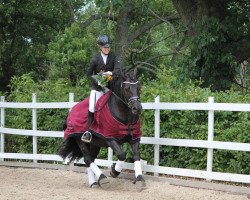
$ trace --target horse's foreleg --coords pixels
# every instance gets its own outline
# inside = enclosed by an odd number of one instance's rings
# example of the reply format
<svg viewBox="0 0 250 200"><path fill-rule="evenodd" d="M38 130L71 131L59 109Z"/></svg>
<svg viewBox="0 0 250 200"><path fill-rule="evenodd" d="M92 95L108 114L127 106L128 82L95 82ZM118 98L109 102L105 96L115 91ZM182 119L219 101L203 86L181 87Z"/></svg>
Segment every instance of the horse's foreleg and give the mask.
<svg viewBox="0 0 250 200"><path fill-rule="evenodd" d="M142 170L140 160L139 142L134 142L136 143L132 143L131 145L133 156L134 163L135 177L140 176L138 175L142 175Z"/></svg>
<svg viewBox="0 0 250 200"><path fill-rule="evenodd" d="M118 161L111 166L111 168L110 175L114 178L116 178L121 172L123 168L125 159L126 157L125 153L123 152L120 146L117 142L117 141L114 140L106 142L108 143L108 144L112 149L118 158Z"/></svg>
<svg viewBox="0 0 250 200"><path fill-rule="evenodd" d="M135 184L139 185L140 189L144 188L146 186L145 181L143 178L142 173L142 169L140 159L139 142L140 141L133 143L131 143L131 146L133 154L134 166L135 174L135 178L133 182Z"/></svg>

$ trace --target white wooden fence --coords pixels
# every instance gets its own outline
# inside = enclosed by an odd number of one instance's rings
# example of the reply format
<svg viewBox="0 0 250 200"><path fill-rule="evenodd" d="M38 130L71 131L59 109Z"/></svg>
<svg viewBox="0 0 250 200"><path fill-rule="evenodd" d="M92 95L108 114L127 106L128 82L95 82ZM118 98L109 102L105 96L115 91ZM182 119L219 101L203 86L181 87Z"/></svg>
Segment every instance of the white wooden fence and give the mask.
<svg viewBox="0 0 250 200"><path fill-rule="evenodd" d="M224 141L213 141L214 133L214 111L233 111L250 112L250 104L226 103L214 103L214 97L209 97L208 103L161 103L159 97L156 97L154 103L141 103L144 110L154 110L155 114L155 121L154 125L155 133L154 137L142 137L141 142L143 144L154 144L154 165L143 165L143 171L148 172L153 172L155 175L164 174L191 177L200 178L210 180L216 180L245 183L250 183L250 174L243 174L221 173L212 171L213 161L213 149L218 149L250 152L250 143L222 142ZM9 159L24 159L33 160L33 162L37 162L37 160L52 161L63 161L58 155L41 154L37 154L37 137L63 137L63 132L57 131L45 131L37 130L37 109L56 108L72 108L76 103L74 100L74 96L71 92L69 95L69 102L40 103L36 101L36 94L32 93L32 103L23 103L5 102L5 99L2 95L0 105L1 112L0 141L0 160ZM199 110L208 111L208 140L194 140L182 139L160 138L160 110ZM206 171L159 166L159 149L160 145L201 148L207 149L207 167ZM32 109L32 130L23 130L19 129L5 128L5 108L23 108ZM4 153L4 138L5 134L9 134L33 136L33 154L15 153ZM98 159L96 161L97 165L110 167L112 163L112 157L113 153L111 149L109 149L107 161ZM125 169L133 169L133 165L126 162Z"/></svg>

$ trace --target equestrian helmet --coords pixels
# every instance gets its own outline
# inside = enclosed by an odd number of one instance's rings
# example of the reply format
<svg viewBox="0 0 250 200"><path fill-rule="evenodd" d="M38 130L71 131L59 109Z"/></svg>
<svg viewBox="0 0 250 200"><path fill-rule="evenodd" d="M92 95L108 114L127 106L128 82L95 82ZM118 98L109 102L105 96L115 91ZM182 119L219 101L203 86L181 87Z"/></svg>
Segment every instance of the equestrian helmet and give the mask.
<svg viewBox="0 0 250 200"><path fill-rule="evenodd" d="M97 39L97 44L102 47L110 47L112 43L111 39L106 35L100 35Z"/></svg>

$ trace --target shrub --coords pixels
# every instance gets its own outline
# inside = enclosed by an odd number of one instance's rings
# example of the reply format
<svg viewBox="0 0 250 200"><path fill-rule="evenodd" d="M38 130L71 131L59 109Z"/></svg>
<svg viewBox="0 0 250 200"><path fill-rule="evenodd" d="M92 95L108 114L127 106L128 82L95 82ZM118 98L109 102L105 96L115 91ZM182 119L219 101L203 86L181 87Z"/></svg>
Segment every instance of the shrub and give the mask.
<svg viewBox="0 0 250 200"><path fill-rule="evenodd" d="M171 70L163 70L158 76L158 80L143 85L142 91L142 102L153 102L156 96L160 94L160 102L208 102L208 97L212 95L217 103L249 103L250 95L248 94L243 95L236 91L216 92L212 92L206 88L202 89L196 86L191 82L188 84L183 84L178 81ZM208 112L206 111L191 111L165 110L160 113L160 136L167 138L186 139L207 140ZM248 143L250 142L250 135L249 112L236 112L224 111L222 112L215 112L215 121L214 140L221 141L226 141ZM206 161L207 153L206 149L190 148L181 147L161 146L160 149L160 165L172 167L178 167L204 170L206 167ZM214 162L213 169L216 171L240 173L250 174L250 167L246 164L250 162L250 156L246 152L219 150L214 150ZM143 136L154 137L154 111L143 110L142 115L142 124ZM141 152L142 158L153 164L152 153L152 145L143 145Z"/></svg>

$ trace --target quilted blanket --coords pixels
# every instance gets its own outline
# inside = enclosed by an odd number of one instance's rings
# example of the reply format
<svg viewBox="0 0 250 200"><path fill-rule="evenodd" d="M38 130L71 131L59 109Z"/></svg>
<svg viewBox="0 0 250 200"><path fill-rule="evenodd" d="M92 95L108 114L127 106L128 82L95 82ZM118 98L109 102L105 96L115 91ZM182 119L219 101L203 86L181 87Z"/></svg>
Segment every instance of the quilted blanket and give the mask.
<svg viewBox="0 0 250 200"><path fill-rule="evenodd" d="M94 114L94 120L90 127L91 132L97 136L107 139L115 138L116 139L121 139L130 133L134 141L135 140L141 137L141 124L139 118L136 123L129 126L121 122L112 116L109 106L107 102L112 92L107 92L99 99L96 105L96 110ZM76 104L71 110L67 118L67 127L64 133L64 139L73 136L80 134L82 135L88 128L87 125L88 112L89 102L89 97Z"/></svg>

